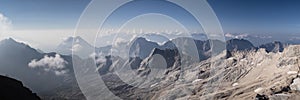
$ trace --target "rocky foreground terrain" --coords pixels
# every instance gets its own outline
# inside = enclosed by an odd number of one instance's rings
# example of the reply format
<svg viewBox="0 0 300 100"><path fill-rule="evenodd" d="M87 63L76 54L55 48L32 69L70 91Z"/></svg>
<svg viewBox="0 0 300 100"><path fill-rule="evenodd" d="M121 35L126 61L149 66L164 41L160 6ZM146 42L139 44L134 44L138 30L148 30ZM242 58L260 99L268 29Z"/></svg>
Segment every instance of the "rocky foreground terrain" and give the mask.
<svg viewBox="0 0 300 100"><path fill-rule="evenodd" d="M269 99L274 100L296 100L300 99L300 61L299 63L300 55L300 45L289 45L281 53L280 51L268 52L264 49L239 51L227 52L231 54L225 55L225 52L219 55L200 62L178 68L175 62L173 67L169 68L160 79L155 79L155 81L150 81L145 84L146 88L142 88L131 86L123 82L114 74L104 74L102 77L108 87L114 94L122 99L136 99L159 100L200 100L198 99L205 100L205 99L212 100L250 100L256 99L259 100Z"/></svg>
<svg viewBox="0 0 300 100"><path fill-rule="evenodd" d="M232 54L232 56L223 61L217 61L221 59L219 59L201 62L198 66L197 64L194 70L198 74L194 75L199 77L190 84L184 84L185 87L191 85L194 89L194 94L181 97L181 98L196 99L200 98L217 99L236 99L240 100L257 99L271 99L280 100L285 99L295 100L300 99L300 85L299 70L300 64L299 60L300 56L300 46L288 46L283 52L271 53L267 53L264 48L257 51L250 51L236 52ZM211 74L207 77L200 77L209 72L213 72L217 74ZM219 67L214 71L210 71L213 67ZM209 65L214 65L210 68ZM200 73L202 69L204 72Z"/></svg>

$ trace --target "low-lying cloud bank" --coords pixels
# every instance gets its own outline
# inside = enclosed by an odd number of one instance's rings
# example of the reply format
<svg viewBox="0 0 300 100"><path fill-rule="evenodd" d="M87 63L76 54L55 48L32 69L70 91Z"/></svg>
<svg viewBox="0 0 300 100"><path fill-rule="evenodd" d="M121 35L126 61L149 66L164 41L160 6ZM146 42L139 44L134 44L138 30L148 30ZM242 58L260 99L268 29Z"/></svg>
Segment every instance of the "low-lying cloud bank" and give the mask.
<svg viewBox="0 0 300 100"><path fill-rule="evenodd" d="M53 72L57 75L63 75L67 73L69 71L66 68L66 64L68 64L68 62L67 62L58 54L57 54L53 57L46 55L41 59L39 60L35 59L34 59L27 65L31 68L40 68L47 72Z"/></svg>

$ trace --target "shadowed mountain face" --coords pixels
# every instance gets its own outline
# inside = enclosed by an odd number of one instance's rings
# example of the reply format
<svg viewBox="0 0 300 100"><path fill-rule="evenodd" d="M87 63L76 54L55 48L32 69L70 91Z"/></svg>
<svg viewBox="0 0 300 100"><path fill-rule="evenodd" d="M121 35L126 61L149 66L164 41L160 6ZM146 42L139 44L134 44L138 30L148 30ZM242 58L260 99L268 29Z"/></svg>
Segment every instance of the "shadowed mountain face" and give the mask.
<svg viewBox="0 0 300 100"><path fill-rule="evenodd" d="M8 77L2 76L0 74L0 99L3 100L41 100L35 93L31 93L33 92L27 88L23 86L22 82L19 81Z"/></svg>
<svg viewBox="0 0 300 100"><path fill-rule="evenodd" d="M158 43L150 41L142 37L139 37L133 41L130 47L128 62L132 70L133 69L139 69L144 64L148 64L150 58L154 55L158 55L162 56L164 60L166 60L167 65L167 69L173 66L175 62L180 63L182 55L179 52L179 48L178 50L177 46L181 46L181 50L186 49L196 49L194 53L191 55L197 55L198 53L199 60L197 60L197 62L209 59L212 55L212 52L211 43L214 42L215 47L213 52L217 55L221 53L224 49L220 48L220 50L217 50L219 46L225 46L226 45L230 47L226 49L230 52L227 53L233 52L235 50L241 51L246 50L256 50L256 47L253 46L250 41L244 40L235 39L227 41L227 44L221 41L217 40L196 40L192 38L176 38L170 41L168 41L161 45L158 45ZM106 62L103 62L102 66L100 67L98 71L103 74L104 73L108 72L108 70L115 66L111 67L111 64L106 64L112 60L107 58L106 58ZM179 44L185 42L189 43L187 44ZM190 48L188 47L193 47L194 44L195 48ZM191 52L189 51L183 51L186 52ZM186 62L190 62L188 61L183 61ZM106 56L108 57L110 58L110 56ZM178 43L177 45L175 44Z"/></svg>
<svg viewBox="0 0 300 100"><path fill-rule="evenodd" d="M149 56L149 55L154 48L160 48L160 47L157 43L149 41L144 38L140 38L142 37L135 39L132 43L129 50L129 55L132 57L141 57L139 58L144 59L148 56Z"/></svg>
<svg viewBox="0 0 300 100"><path fill-rule="evenodd" d="M82 58L86 58L91 54L92 54L95 49L95 48L86 41L80 37L69 37L60 44L58 46L56 49L56 52L60 54L67 55L71 55L72 53L72 52L76 54Z"/></svg>
<svg viewBox="0 0 300 100"><path fill-rule="evenodd" d="M130 48L129 55L132 57L141 57L139 58L144 59L149 56L150 56L151 53L155 48L161 50L169 49L172 50L178 50L177 46L183 46L175 43L178 41L188 41L190 40L195 42L192 44L184 44L187 45L195 45L195 48L193 49L197 49L199 56L200 60L203 60L208 58L209 55L210 57L209 53L208 53L211 48L210 47L210 43L207 39L207 41L195 40L191 38L177 38L170 41L168 41L161 45L159 45L155 42L149 41L144 38L140 37L141 38L138 38L132 43ZM190 49L192 49L191 47Z"/></svg>
<svg viewBox="0 0 300 100"><path fill-rule="evenodd" d="M300 44L300 41L299 34L295 33L289 34L284 34L284 36L281 35L283 34L275 34L277 33L273 34L248 34L232 33L227 33L225 34L226 40L236 39L234 38L241 39L245 39L251 42L253 45L258 47L259 46L264 44L271 43L275 41L279 41L283 44L291 44L295 45Z"/></svg>
<svg viewBox="0 0 300 100"><path fill-rule="evenodd" d="M92 48L92 46L83 39L80 37L70 37L66 39L60 44L58 46L56 49L57 53L68 55L69 55L72 53L72 49L74 51L79 51L83 48Z"/></svg>
<svg viewBox="0 0 300 100"><path fill-rule="evenodd" d="M227 49L230 52L235 50L237 51L252 50L256 50L256 47L250 42L246 40L242 39L235 39L229 40L225 43L221 41L217 40L196 40L192 38L176 38L171 41L168 41L162 45L158 45L158 44L154 42L148 41L144 38L138 38L132 43L129 54L132 56L130 57L141 57L139 58L144 59L149 56L150 56L152 50L156 48L162 50L169 49L174 50L178 50L177 46L183 46L179 44L176 45L176 41L185 42L190 40L193 41L188 44L182 44L188 47L193 47L194 44L195 46L195 48L190 48L182 47L180 48L191 49L198 49L195 51L198 51L199 61L205 60L212 56L212 52L213 52L217 54L221 53L224 49L222 48L217 48L220 47L224 47L225 49L225 44ZM211 48L212 43L214 43L214 49ZM216 51L211 51L214 50Z"/></svg>
<svg viewBox="0 0 300 100"><path fill-rule="evenodd" d="M217 40L194 40L193 38L196 48L198 52L199 58L200 61L208 59L211 55L212 52L211 43L214 42L216 47L220 46L221 47L226 45L227 51L231 52L234 51L240 51L257 50L257 48L266 48L267 51L273 51L278 48L277 52L278 51L282 51L283 50L283 46L280 42L276 42L270 43L257 47L254 46L250 41L243 39L233 39L229 40L225 43ZM177 50L177 47L175 47L179 45L176 45L172 42L177 40L179 39L175 39L171 41L169 41L160 46L156 43L154 42L148 41L144 38L137 38L136 41L134 41L130 49L131 52L129 53L132 55L137 55L142 59L144 59L150 55L152 50L155 48L162 50L166 49L170 49ZM224 49L220 48L221 50L213 51L217 54L221 53L223 50ZM185 40L192 39L192 38L186 38L182 40ZM214 50L218 49L219 48L214 48ZM187 44L190 45L192 44Z"/></svg>
<svg viewBox="0 0 300 100"><path fill-rule="evenodd" d="M25 59L30 59L39 58L43 57L43 55L39 53L39 52L25 44L16 42L16 41L10 38L2 41L0 41L0 56L1 61L3 61L2 65L6 63L4 62L15 61L21 61ZM8 56L10 57L7 57Z"/></svg>
<svg viewBox="0 0 300 100"><path fill-rule="evenodd" d="M176 58L180 58L179 53L175 48L175 50L173 49L168 49L162 50L155 48L152 52L150 56L151 57L155 56L156 55L161 55L166 60L167 66L165 67L170 68L175 64L173 63L177 62L175 61L180 62L180 59L176 59Z"/></svg>
<svg viewBox="0 0 300 100"><path fill-rule="evenodd" d="M278 41L275 41L275 42L264 44L258 47L260 48L264 48L266 51L267 52L274 52L274 53L278 52L282 52L284 49L284 47L282 43Z"/></svg>
<svg viewBox="0 0 300 100"><path fill-rule="evenodd" d="M94 51L98 53L100 53L104 55L108 55L109 54L111 49L112 49L112 46L110 45L102 47L95 47L87 42L87 41L82 38L78 36L76 37L70 37L66 39L61 43L57 46L56 51L58 53L64 55L71 55L73 50L73 52L74 54L80 57L85 59L86 58L90 56Z"/></svg>
<svg viewBox="0 0 300 100"><path fill-rule="evenodd" d="M242 39L234 39L227 41L227 43L226 47L228 51L232 51L236 50L237 51L250 50L254 50L257 48L255 47L254 47L252 43L246 40Z"/></svg>

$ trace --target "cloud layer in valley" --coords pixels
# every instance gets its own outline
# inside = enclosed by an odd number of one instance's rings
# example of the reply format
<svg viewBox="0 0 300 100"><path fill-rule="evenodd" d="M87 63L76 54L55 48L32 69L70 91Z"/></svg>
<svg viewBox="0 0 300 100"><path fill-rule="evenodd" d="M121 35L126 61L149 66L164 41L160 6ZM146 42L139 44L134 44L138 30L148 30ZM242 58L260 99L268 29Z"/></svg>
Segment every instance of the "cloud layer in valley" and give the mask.
<svg viewBox="0 0 300 100"><path fill-rule="evenodd" d="M69 63L67 62L58 54L57 54L53 57L46 55L41 59L37 61L38 60L34 59L27 65L31 68L40 68L47 72L53 72L57 75L62 75L67 73L69 71L67 70L65 65Z"/></svg>

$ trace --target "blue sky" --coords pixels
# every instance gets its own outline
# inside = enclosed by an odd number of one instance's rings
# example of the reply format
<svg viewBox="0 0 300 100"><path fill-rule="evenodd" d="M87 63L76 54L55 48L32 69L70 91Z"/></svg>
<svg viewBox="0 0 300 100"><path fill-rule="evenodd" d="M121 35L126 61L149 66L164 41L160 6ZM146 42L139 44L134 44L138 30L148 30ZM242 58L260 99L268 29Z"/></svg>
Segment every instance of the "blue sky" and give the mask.
<svg viewBox="0 0 300 100"><path fill-rule="evenodd" d="M300 15L299 11L300 7L300 0L208 0L218 17L220 21L225 32L233 32L240 33L238 32L261 33L267 32L284 33L296 33L300 31ZM0 7L0 12L9 18L12 22L15 29L59 29L74 28L77 22L80 15L84 9L91 0L25 0L1 0ZM154 4L150 4L150 7L156 5ZM135 6L138 8L144 6ZM173 11L176 13L180 13L182 12L177 12Z"/></svg>
<svg viewBox="0 0 300 100"><path fill-rule="evenodd" d="M79 20L80 15L84 9L90 1L88 0L1 0L0 7L0 12L4 14L6 16L12 21L14 29L55 29L70 28L74 28L76 25L78 18Z"/></svg>
<svg viewBox="0 0 300 100"><path fill-rule="evenodd" d="M139 16L142 15L152 13L152 19L153 19L163 14L169 18L172 18L172 20L176 21L181 24L187 28L187 30L194 31L198 30L199 32L203 32L200 24L193 16L193 15L183 8L173 3L167 2L169 1L149 0L141 0L139 1L133 2L127 3L127 4L120 7L113 12L108 18L106 22L108 26L108 27L112 27L117 28L121 26L129 20L136 17L136 16L145 17L143 16ZM148 29L148 27L157 26L158 30L159 29L161 28L160 24L165 24L165 28L169 30L174 30L176 29L171 27L176 27L176 25L170 24L168 23L170 22L164 23L162 22L165 20L160 20L158 17L156 21L153 21L156 23L147 22L143 21L138 25L126 26L132 28L139 27L144 29ZM157 14L161 14L156 16L153 16ZM145 27L140 27L140 26L144 26ZM185 30L180 30L183 31Z"/></svg>
<svg viewBox="0 0 300 100"><path fill-rule="evenodd" d="M91 0L1 0L0 5L0 14L4 16L11 21L13 31L3 36L11 36L19 40L26 41L37 47L41 47L41 45L54 46L58 45L63 40L61 39L74 35L72 34L80 16ZM207 0L208 2L214 10L223 28L224 32L237 33L279 33L283 34L290 33L300 33L300 15L299 11L300 7L300 0ZM197 24L191 16L183 10L175 6L166 7L164 6L158 7L166 2L160 2L155 0L150 3L140 3L135 6L123 7L126 9L121 9L119 14L113 16L109 23L120 23L116 21L122 21L122 18L128 19L139 11L143 12L142 8L157 9L155 10L149 10L144 12L163 12L164 14L172 16L176 20L189 27L197 28ZM155 26L162 30L165 28L170 31L173 27L177 28L182 26L171 22L173 20L165 20L169 17L157 16L155 14L150 16L145 16L144 18L138 17L135 22L130 22L126 28L133 29L134 25L138 25L138 29L145 25L145 27L154 26L150 28L155 30ZM137 12L133 11L135 8Z"/></svg>
<svg viewBox="0 0 300 100"><path fill-rule="evenodd" d="M300 7L300 0L208 0L218 17L220 21L225 32L233 32L238 33L240 32L251 33L300 33L300 12L299 14Z"/></svg>

